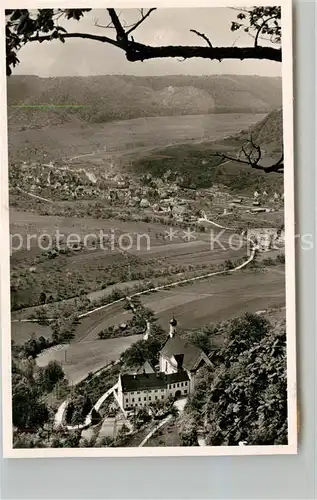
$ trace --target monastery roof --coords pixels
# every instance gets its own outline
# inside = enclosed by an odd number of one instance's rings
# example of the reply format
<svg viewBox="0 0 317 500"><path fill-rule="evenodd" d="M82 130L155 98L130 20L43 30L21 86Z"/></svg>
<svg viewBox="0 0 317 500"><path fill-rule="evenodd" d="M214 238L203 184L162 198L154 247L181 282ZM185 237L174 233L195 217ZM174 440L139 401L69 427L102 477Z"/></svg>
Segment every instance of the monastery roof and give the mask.
<svg viewBox="0 0 317 500"><path fill-rule="evenodd" d="M138 374L136 375L127 374L121 375L122 388L123 392L128 392L141 390L162 389L167 388L167 385L190 380L187 372L183 371L178 372L169 374L159 373Z"/></svg>
<svg viewBox="0 0 317 500"><path fill-rule="evenodd" d="M180 372L172 373L166 375L167 384L170 384L180 382L188 381L189 379L189 377L186 371L178 371Z"/></svg>
<svg viewBox="0 0 317 500"><path fill-rule="evenodd" d="M149 374L139 374L137 375L125 374L121 376L122 388L123 392L126 392L142 390L162 388L166 388L166 374L147 373Z"/></svg>
<svg viewBox="0 0 317 500"><path fill-rule="evenodd" d="M173 336L175 337L169 338L161 350L161 355L168 358L176 357L183 353L183 358L182 367L186 370L193 370L199 358L203 352L201 349L186 341L182 339L177 335Z"/></svg>

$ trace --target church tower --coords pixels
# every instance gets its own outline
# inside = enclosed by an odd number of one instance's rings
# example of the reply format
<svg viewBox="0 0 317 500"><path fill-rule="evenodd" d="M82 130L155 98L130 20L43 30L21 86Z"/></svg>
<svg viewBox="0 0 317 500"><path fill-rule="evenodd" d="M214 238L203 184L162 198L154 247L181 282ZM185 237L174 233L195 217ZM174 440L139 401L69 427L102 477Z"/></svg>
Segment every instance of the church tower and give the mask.
<svg viewBox="0 0 317 500"><path fill-rule="evenodd" d="M174 337L176 333L177 321L173 314L173 318L172 318L169 323L170 325L169 334L170 338L172 338Z"/></svg>

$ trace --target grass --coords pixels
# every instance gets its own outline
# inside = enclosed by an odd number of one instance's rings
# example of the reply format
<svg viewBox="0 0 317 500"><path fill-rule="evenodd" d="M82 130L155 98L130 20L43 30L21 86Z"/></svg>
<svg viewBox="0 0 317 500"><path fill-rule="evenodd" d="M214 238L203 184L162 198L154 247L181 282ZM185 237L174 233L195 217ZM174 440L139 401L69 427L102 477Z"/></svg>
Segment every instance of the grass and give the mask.
<svg viewBox="0 0 317 500"><path fill-rule="evenodd" d="M144 447L162 447L160 446L166 447L181 446L181 442L179 434L180 426L180 419L174 419L168 422L164 425L145 443Z"/></svg>
<svg viewBox="0 0 317 500"><path fill-rule="evenodd" d="M135 336L114 338L113 339L72 342L69 347L59 351L54 349L43 352L37 359L38 366L46 366L49 362L54 360L62 362L63 369L68 380L74 384L78 383L87 377L90 372L94 372L113 361L117 360L123 352L135 342L141 338L140 334ZM65 361L65 350L67 352ZM100 377L104 376L101 373Z"/></svg>
<svg viewBox="0 0 317 500"><path fill-rule="evenodd" d="M183 143L188 141L220 139L225 136L237 133L243 128L247 128L261 119L263 115L243 113L194 115L138 118L129 120L114 121L107 123L86 123L82 124L68 123L37 129L16 130L14 123L10 126L15 128L14 133L9 133L9 162L22 161L29 157L33 159L51 161L62 161L73 156L94 152L98 152L93 156L75 160L76 165L85 167L95 165L103 168L108 166L114 157L116 166L120 165L119 157L124 156L124 160L137 155L142 155L149 150L169 144Z"/></svg>

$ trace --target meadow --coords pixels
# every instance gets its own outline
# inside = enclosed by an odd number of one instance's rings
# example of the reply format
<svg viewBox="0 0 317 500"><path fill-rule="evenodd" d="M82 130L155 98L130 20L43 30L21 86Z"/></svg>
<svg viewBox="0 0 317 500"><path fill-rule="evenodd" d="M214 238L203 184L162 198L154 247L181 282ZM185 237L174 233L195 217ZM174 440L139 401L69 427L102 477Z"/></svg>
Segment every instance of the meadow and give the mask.
<svg viewBox="0 0 317 500"><path fill-rule="evenodd" d="M15 127L9 132L9 162L28 160L35 160L67 162L75 166L96 166L102 168L111 168L111 162L128 161L136 155L144 156L153 149L159 148L167 145L180 144L189 141L212 141L236 134L252 126L263 118L264 114L232 113L218 114L139 118L105 123L89 124L70 123L53 126L48 128L19 130Z"/></svg>

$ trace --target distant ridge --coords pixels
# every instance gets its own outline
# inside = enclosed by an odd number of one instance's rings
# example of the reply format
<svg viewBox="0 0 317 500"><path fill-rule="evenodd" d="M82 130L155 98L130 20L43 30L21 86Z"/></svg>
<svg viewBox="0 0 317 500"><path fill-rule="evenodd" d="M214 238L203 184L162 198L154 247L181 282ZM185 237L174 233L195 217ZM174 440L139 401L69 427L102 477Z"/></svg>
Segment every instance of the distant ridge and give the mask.
<svg viewBox="0 0 317 500"><path fill-rule="evenodd" d="M9 125L28 128L38 128L70 122L99 123L140 117L216 113L267 113L281 105L281 79L268 77L237 75L186 76L182 75L149 77L139 77L130 75L114 75L77 77L53 77L45 78L29 75L13 75L7 79L8 113ZM57 105L55 109L50 108L40 112L31 108L18 108L21 104L36 105ZM82 108L67 107L81 104Z"/></svg>

